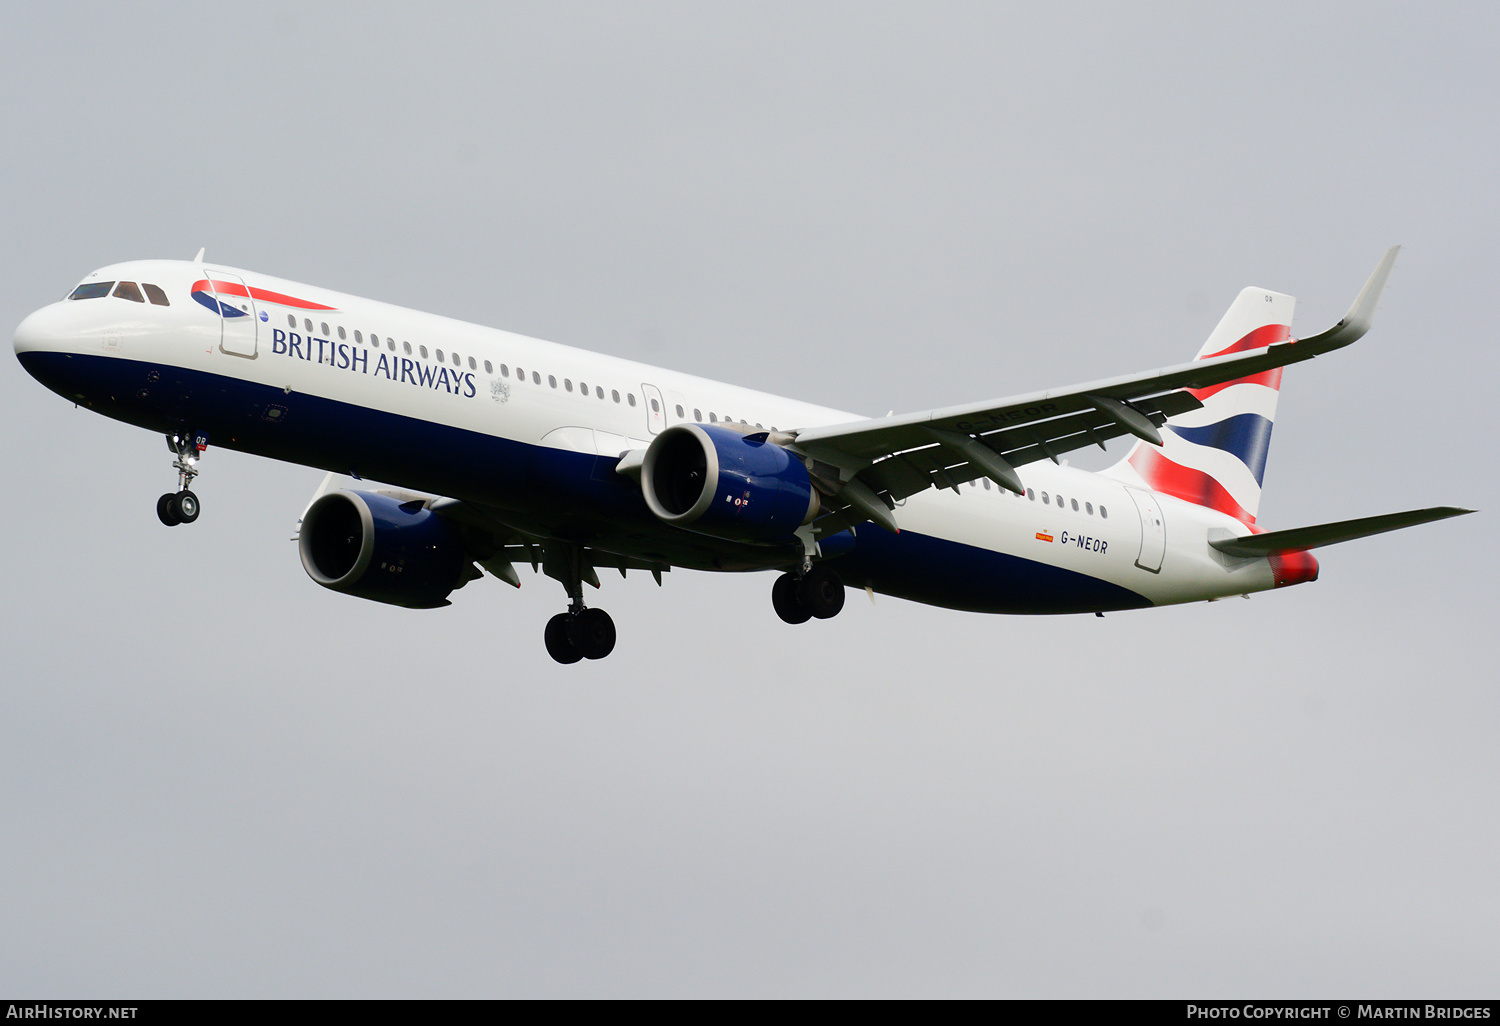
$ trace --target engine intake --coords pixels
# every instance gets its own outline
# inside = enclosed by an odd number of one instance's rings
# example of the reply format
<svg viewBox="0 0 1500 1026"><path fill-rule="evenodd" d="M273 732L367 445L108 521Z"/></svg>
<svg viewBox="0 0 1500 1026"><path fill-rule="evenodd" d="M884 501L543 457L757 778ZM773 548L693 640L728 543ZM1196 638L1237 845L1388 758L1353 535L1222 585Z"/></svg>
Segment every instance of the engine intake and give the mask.
<svg viewBox="0 0 1500 1026"><path fill-rule="evenodd" d="M410 608L431 608L448 605L447 595L467 581L471 564L456 528L417 501L406 501L374 493L339 491L326 494L315 501L304 516L299 537L299 551L306 573L321 586L359 597Z"/></svg>
<svg viewBox="0 0 1500 1026"><path fill-rule="evenodd" d="M663 521L698 533L743 542L771 543L789 540L798 527L811 521L819 511L819 500L805 466L794 454L760 434L751 435L720 425L680 424L666 429L653 440L642 461L641 482L646 502L654 514Z"/></svg>

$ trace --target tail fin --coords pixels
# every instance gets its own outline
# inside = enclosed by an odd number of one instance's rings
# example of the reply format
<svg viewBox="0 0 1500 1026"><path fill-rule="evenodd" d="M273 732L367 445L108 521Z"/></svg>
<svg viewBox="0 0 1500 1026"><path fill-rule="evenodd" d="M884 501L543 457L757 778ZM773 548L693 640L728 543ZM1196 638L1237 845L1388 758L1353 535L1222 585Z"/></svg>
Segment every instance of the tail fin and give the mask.
<svg viewBox="0 0 1500 1026"><path fill-rule="evenodd" d="M1282 372L1279 368L1207 388L1187 390L1203 403L1202 408L1168 419L1161 448L1139 441L1126 458L1109 471L1114 477L1200 505L1218 509L1249 525L1255 524ZM1262 347L1289 340L1295 298L1255 287L1243 289L1197 355L1198 360Z"/></svg>

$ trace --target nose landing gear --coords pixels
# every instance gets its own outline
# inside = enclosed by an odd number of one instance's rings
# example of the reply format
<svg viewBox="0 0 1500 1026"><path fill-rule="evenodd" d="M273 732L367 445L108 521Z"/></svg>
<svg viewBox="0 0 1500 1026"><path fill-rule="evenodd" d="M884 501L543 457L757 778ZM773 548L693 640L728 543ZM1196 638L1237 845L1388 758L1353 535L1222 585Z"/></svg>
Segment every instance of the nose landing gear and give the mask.
<svg viewBox="0 0 1500 1026"><path fill-rule="evenodd" d="M200 506L198 498L192 491L185 489L176 493L165 493L157 500L157 514L162 523L167 526L175 526L179 524L195 522L199 514Z"/></svg>
<svg viewBox="0 0 1500 1026"><path fill-rule="evenodd" d="M168 447L177 456L172 465L179 472L179 490L175 493L165 493L157 500L157 514L163 525L170 526L195 522L199 515L201 504L196 494L189 489L189 485L199 472L195 467L198 457L197 453L207 449L207 436L201 433L190 439L183 435L174 433L166 436Z"/></svg>

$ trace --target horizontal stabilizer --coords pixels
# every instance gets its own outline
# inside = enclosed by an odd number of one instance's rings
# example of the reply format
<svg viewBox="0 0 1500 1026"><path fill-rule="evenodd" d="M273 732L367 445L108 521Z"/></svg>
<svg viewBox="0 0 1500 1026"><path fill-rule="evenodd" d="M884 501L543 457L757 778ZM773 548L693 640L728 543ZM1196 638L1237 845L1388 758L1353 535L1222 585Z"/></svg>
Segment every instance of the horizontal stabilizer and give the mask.
<svg viewBox="0 0 1500 1026"><path fill-rule="evenodd" d="M1475 512L1471 510L1449 507L1435 507L1281 531L1208 541L1212 547L1229 555L1243 557L1263 557L1278 554L1302 551L1401 529L1425 523Z"/></svg>

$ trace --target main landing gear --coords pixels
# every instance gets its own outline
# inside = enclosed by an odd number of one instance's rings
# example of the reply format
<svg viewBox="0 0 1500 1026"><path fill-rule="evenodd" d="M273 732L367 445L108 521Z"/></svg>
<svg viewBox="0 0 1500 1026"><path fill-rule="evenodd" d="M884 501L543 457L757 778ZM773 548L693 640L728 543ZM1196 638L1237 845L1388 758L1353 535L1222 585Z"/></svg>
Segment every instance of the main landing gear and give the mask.
<svg viewBox="0 0 1500 1026"><path fill-rule="evenodd" d="M572 608L567 612L558 614L548 621L543 638L548 652L558 663L571 664L583 659L601 659L612 653L616 640L615 625L607 612L598 608Z"/></svg>
<svg viewBox="0 0 1500 1026"><path fill-rule="evenodd" d="M562 664L571 664L583 659L601 659L611 654L616 642L616 630L612 618L602 609L585 607L582 594L585 570L584 555L582 547L571 546L548 551L546 559L546 573L562 582L568 593L569 610L552 617L546 625L544 636L546 649L553 659ZM587 570L593 583L598 586L590 566Z"/></svg>
<svg viewBox="0 0 1500 1026"><path fill-rule="evenodd" d="M199 498L187 487L199 472L195 466L198 452L206 449L207 439L203 434L193 439L175 433L166 435L168 447L176 456L172 466L179 471L179 490L175 493L165 493L157 500L157 514L163 525L170 526L195 522L201 509Z"/></svg>
<svg viewBox="0 0 1500 1026"><path fill-rule="evenodd" d="M790 624L801 624L812 618L827 619L834 617L842 610L845 599L845 589L838 573L824 564L810 567L800 575L793 573L783 573L772 587L772 602L778 617Z"/></svg>

